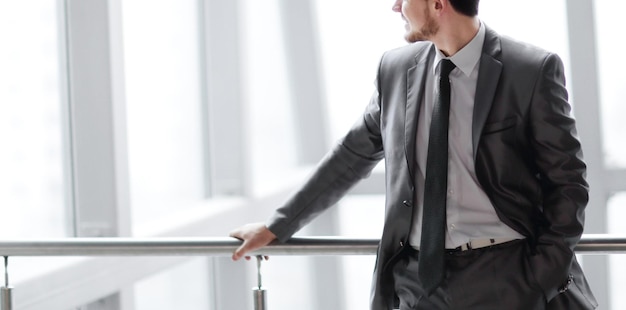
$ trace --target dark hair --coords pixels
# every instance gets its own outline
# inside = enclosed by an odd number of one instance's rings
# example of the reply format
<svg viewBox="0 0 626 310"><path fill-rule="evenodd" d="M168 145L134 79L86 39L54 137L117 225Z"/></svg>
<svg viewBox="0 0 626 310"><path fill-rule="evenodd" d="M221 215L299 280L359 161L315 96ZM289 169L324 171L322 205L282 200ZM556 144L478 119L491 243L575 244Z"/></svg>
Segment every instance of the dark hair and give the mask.
<svg viewBox="0 0 626 310"><path fill-rule="evenodd" d="M453 8L458 12L462 14L467 16L472 17L476 16L478 14L478 10L479 0L449 0L450 4L451 3Z"/></svg>

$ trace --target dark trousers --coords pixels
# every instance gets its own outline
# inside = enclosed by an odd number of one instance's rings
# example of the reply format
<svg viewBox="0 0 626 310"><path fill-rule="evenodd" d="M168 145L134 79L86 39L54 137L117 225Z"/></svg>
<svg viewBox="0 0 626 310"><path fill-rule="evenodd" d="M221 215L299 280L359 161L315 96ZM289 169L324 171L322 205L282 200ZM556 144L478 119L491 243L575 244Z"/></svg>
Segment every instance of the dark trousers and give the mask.
<svg viewBox="0 0 626 310"><path fill-rule="evenodd" d="M529 281L530 271L525 268L526 243L523 239L490 247L468 251L450 252L446 255L446 277L440 287L430 296L426 296L418 278L418 252L412 249L408 249L405 255L399 259L393 268L395 291L400 300L400 310L434 310L441 309L486 310L495 309L500 310L505 309L509 310L590 309L594 308L591 304L583 305L569 305L565 308L547 306L543 292Z"/></svg>

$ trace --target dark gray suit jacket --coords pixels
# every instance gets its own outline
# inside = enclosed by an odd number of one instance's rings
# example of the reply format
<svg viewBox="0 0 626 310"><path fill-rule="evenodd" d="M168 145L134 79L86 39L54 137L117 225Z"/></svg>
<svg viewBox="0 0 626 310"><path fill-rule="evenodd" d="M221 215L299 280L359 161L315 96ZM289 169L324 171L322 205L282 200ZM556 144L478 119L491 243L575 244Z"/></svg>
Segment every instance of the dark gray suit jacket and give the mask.
<svg viewBox="0 0 626 310"><path fill-rule="evenodd" d="M595 302L572 251L583 233L584 209L588 200L588 186L585 180L586 167L582 159L581 147L576 135L575 123L570 113L562 63L558 56L499 35L487 27L479 69L472 130L475 169L480 184L491 200L500 219L527 238L527 267L533 274L525 275L542 290L549 301L556 297L571 274L575 283L568 290L589 303ZM422 98L428 57L434 50L434 44L421 42L387 52L381 60L374 94L362 117L339 143L322 161L306 184L280 208L268 222L268 227L281 241L285 241L317 215L335 203L359 180L366 177L377 163L384 158L386 171L386 211L385 224L379 247L372 288L371 308L376 310L391 309L394 299L393 282L390 267L407 242L414 210L402 202L412 200L415 194L415 148L418 113Z"/></svg>

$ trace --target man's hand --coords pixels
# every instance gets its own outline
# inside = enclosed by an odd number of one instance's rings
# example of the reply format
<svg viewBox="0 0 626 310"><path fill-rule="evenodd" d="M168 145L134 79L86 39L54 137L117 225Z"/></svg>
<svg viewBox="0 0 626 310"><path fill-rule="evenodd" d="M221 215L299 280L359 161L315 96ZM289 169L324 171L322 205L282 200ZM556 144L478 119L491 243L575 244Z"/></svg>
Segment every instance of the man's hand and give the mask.
<svg viewBox="0 0 626 310"><path fill-rule="evenodd" d="M232 254L232 259L236 261L242 257L247 253L256 250L265 246L277 238L263 223L251 223L238 228L230 232L229 236L239 239L243 241L242 245ZM248 255L245 259L249 259Z"/></svg>

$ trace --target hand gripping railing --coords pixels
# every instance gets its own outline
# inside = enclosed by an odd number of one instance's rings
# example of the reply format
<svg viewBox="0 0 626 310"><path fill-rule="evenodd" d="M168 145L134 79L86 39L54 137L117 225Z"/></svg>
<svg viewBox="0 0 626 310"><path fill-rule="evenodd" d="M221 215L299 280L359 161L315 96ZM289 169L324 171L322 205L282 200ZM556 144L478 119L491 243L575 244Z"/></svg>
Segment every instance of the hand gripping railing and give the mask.
<svg viewBox="0 0 626 310"><path fill-rule="evenodd" d="M191 237L187 238L76 238L33 240L18 240L0 241L0 255L5 257L5 285L0 288L2 298L0 310L12 310L12 289L9 285L8 266L8 258L12 256L223 256L231 256L235 249L240 246L241 241L230 238L206 238ZM253 289L255 310L265 310L265 291L261 285L260 267L263 255L375 255L379 239L328 237L300 237L291 239L284 243L273 243L262 249L249 253L250 256L257 256L258 286ZM626 253L626 236L621 236L601 234L589 234L583 236L575 250L580 254L609 254Z"/></svg>

